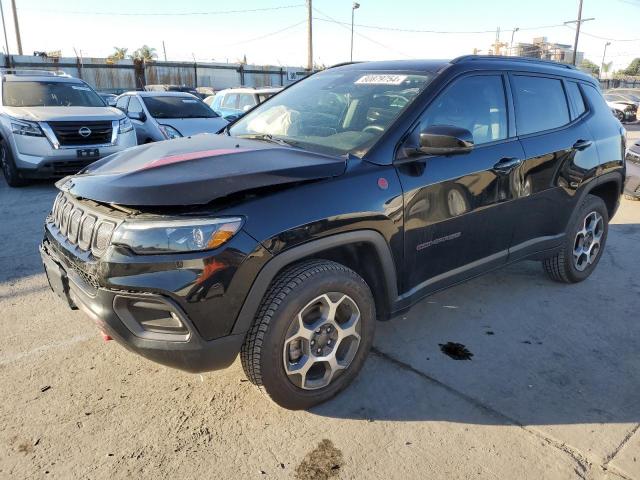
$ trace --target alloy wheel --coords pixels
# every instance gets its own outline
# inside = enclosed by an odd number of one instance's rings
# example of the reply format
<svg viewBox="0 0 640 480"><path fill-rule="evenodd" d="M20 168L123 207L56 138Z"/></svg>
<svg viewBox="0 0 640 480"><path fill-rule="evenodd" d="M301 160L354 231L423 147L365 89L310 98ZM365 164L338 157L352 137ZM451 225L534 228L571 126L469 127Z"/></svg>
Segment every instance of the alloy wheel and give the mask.
<svg viewBox="0 0 640 480"><path fill-rule="evenodd" d="M575 268L579 271L584 271L590 265L594 263L601 249L601 242L604 231L604 221L602 216L596 211L591 211L584 219L582 229L577 232L574 243L573 255Z"/></svg>
<svg viewBox="0 0 640 480"><path fill-rule="evenodd" d="M283 351L283 359L285 371L290 381L299 388L310 390L322 388L330 384L332 380L350 365L357 353L361 337L361 313L355 301L347 295L335 291L318 296L301 309L291 323L286 335Z"/></svg>

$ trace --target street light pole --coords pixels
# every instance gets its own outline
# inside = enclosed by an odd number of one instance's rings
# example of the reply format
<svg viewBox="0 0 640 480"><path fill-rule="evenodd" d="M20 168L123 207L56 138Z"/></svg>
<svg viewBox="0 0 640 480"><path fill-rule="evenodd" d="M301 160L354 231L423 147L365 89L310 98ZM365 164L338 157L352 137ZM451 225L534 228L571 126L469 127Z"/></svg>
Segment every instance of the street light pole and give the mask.
<svg viewBox="0 0 640 480"><path fill-rule="evenodd" d="M509 54L512 54L512 50L513 46L514 36L517 31L519 31L519 27L515 27L512 31L510 46L509 50Z"/></svg>
<svg viewBox="0 0 640 480"><path fill-rule="evenodd" d="M353 61L353 48L354 28L354 20L355 10L359 8L360 4L356 2L353 2L352 7L352 12L351 33L351 40L350 61Z"/></svg>
<svg viewBox="0 0 640 480"><path fill-rule="evenodd" d="M600 71L599 78L602 78L603 71L604 69L605 59L607 48L610 44L611 46L611 42L606 42L604 48L601 66Z"/></svg>

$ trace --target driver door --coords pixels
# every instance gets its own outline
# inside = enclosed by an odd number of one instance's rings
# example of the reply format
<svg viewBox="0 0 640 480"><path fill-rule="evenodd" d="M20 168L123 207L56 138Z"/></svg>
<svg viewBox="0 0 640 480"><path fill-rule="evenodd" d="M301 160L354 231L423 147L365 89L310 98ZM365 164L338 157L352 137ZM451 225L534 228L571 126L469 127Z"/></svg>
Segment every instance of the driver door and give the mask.
<svg viewBox="0 0 640 480"><path fill-rule="evenodd" d="M397 169L404 193L406 292L420 296L445 287L506 263L512 230L513 212L512 176L517 166L524 158L524 153L509 121L510 101L506 87L508 80L503 73L471 74L455 79L425 110L416 129L409 135L408 144L418 145L419 132L432 125L450 125L468 130L473 134L474 147L470 152L451 155L417 155L398 164Z"/></svg>

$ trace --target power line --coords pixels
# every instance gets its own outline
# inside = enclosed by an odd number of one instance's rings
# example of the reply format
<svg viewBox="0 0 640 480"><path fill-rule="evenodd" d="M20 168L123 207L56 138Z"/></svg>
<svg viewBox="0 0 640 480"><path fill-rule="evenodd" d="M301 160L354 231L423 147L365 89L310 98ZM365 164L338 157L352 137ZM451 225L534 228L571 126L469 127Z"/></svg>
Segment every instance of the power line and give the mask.
<svg viewBox="0 0 640 480"><path fill-rule="evenodd" d="M401 55L408 58L414 58L405 53L397 50L362 34L358 32L354 32L354 34L388 50ZM322 21L330 22L336 24L341 27L351 31L350 27L348 27L341 22L337 20L322 12L315 8L313 8L314 11L326 17L326 19L314 17L314 19Z"/></svg>
<svg viewBox="0 0 640 480"><path fill-rule="evenodd" d="M243 13L261 12L297 8L305 6L305 4L293 4L289 5L249 9L211 11L187 12L100 12L77 11L59 10L27 9L21 9L24 11L36 11L42 13L47 13L79 15L121 16L187 16L210 15L221 15Z"/></svg>
<svg viewBox="0 0 640 480"><path fill-rule="evenodd" d="M414 29L410 29L394 27L388 27L375 25L359 24L353 24L357 27L379 30L412 33L444 34L474 34L495 33L495 29L489 30L465 31L448 31L436 30ZM556 24L554 25L548 25L529 27L522 27L518 30L539 30L560 27L564 27L564 24ZM328 21L346 26L350 26L351 22L345 22L334 19L330 20L323 18L314 17L314 19L327 22ZM316 8L316 12L321 13ZM328 17L325 13L324 15Z"/></svg>
<svg viewBox="0 0 640 480"><path fill-rule="evenodd" d="M306 23L307 19L296 23L275 31L264 34L260 36L238 42L233 43L229 44L219 45L222 47L229 47L249 43L269 37L276 35L283 32L294 28L302 24Z"/></svg>

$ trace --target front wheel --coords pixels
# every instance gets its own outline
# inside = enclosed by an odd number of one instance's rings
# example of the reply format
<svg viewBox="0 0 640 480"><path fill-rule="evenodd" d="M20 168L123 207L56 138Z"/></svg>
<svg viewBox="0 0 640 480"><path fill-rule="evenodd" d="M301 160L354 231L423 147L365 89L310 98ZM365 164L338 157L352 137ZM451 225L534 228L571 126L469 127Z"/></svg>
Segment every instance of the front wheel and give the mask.
<svg viewBox="0 0 640 480"><path fill-rule="evenodd" d="M323 260L311 260L290 267L275 279L264 298L251 329L248 333L241 351L242 366L249 380L276 403L287 409L306 409L325 401L337 394L353 380L364 363L373 341L375 325L375 309L373 297L367 283L352 270L335 262Z"/></svg>
<svg viewBox="0 0 640 480"><path fill-rule="evenodd" d="M11 187L20 187L25 185L28 183L21 175L15 164L11 150L5 140L0 140L0 166L7 184Z"/></svg>
<svg viewBox="0 0 640 480"><path fill-rule="evenodd" d="M547 273L553 280L566 283L574 283L582 281L589 277L598 264L604 250L607 237L609 220L607 208L602 199L596 196L588 194L570 222L566 234L563 246L557 254L542 261Z"/></svg>

